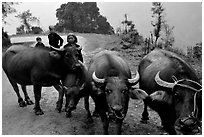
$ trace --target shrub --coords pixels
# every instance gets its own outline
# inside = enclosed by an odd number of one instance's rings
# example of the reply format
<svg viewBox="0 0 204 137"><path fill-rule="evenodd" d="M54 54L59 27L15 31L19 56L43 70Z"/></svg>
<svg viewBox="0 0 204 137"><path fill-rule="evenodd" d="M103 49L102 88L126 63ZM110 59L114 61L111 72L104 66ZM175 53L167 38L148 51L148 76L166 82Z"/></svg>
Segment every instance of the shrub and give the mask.
<svg viewBox="0 0 204 137"><path fill-rule="evenodd" d="M8 32L4 32L2 29L2 48L9 47L11 44L10 38L9 37L7 33Z"/></svg>

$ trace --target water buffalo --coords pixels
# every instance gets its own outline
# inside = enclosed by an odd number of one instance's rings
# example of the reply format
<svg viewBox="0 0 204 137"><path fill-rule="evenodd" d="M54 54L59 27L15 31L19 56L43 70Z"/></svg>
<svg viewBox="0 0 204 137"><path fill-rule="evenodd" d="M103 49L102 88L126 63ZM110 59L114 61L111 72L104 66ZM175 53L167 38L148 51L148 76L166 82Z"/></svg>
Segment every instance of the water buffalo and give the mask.
<svg viewBox="0 0 204 137"><path fill-rule="evenodd" d="M92 58L92 59L88 68L88 72L87 81L84 89L89 91L89 93L94 101L95 103L96 110L101 118L103 126L103 130L104 134L108 134L108 129L110 120L112 120L116 122L116 130L117 134L121 134L121 131L122 123L126 115L128 108L129 100L133 85L134 87L139 80L139 75L137 75L133 78L132 79L130 68L127 62L122 58L118 55L118 53L111 51L102 51L98 53Z"/></svg>
<svg viewBox="0 0 204 137"><path fill-rule="evenodd" d="M147 105L158 113L161 119L163 127L169 134L178 134L176 133L189 134L194 131L200 126L200 122L202 115L202 94L201 96L202 87L200 82L195 72L190 65L189 65L183 60L173 53L168 51L156 49L150 53L143 58L140 63L138 69L140 77L139 83L140 91L141 95L143 95L144 101L144 110L142 114L142 122L146 123L148 119ZM176 132L175 128L182 132ZM185 131L189 131L188 133Z"/></svg>
<svg viewBox="0 0 204 137"><path fill-rule="evenodd" d="M49 48L36 48L21 46L11 46L5 53L2 58L2 65L3 69L7 76L17 95L18 99L19 106L22 107L26 106L26 102L29 105L34 103L30 99L27 93L26 89L26 85L33 85L35 100L35 104L34 108L36 116L44 114L40 107L41 91L42 86L53 86L60 91L60 81L69 71L73 71L80 65L78 61L78 53L75 48L57 49L53 47ZM18 88L17 83L21 85L25 98L25 102L22 98L19 92Z"/></svg>
<svg viewBox="0 0 204 137"><path fill-rule="evenodd" d="M72 110L76 109L76 107L79 101L82 97L85 97L85 109L87 110L88 116L87 114L88 120L93 121L92 118L89 108L89 104L87 98L89 95L89 93L84 88L85 82L86 84L87 76L87 67L80 61L79 60L80 65L76 71L74 72L76 73L69 72L62 80L62 84L64 88L64 89L61 95L59 93L59 98L58 100L60 105L59 105L58 109L60 112L61 110L61 108L59 108L60 107L62 107L63 101L63 97L65 93L66 101L65 108L66 116L68 119L69 117L70 119Z"/></svg>

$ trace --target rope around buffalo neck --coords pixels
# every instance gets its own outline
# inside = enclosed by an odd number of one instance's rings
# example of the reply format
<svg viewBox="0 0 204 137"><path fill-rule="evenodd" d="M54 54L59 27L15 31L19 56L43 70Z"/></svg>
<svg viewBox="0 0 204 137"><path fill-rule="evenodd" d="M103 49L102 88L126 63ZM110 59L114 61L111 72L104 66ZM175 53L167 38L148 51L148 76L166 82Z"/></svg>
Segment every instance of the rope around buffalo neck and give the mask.
<svg viewBox="0 0 204 137"><path fill-rule="evenodd" d="M194 98L194 108L192 114L193 117L196 118L197 118L198 111L196 114L196 108L197 106L196 101L196 97L198 92L201 92L202 89L202 85L197 82L194 81L189 79L185 79L177 80L178 79L174 76L172 76L172 78L174 81L174 87L172 88L172 92L173 90L176 85L179 86L187 88L192 90L195 91ZM200 86L201 88L200 90L199 88L199 90L187 85L181 84L177 84L180 82L184 81L185 80L191 82Z"/></svg>

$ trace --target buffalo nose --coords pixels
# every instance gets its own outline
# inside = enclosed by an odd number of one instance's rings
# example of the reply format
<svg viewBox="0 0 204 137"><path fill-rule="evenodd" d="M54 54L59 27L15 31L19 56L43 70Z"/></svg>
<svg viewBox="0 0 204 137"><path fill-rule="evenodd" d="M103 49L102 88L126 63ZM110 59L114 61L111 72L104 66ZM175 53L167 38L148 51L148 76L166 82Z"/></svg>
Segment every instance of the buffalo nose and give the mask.
<svg viewBox="0 0 204 137"><path fill-rule="evenodd" d="M78 63L76 64L72 67L75 71L76 70L80 69L80 66L82 66Z"/></svg>
<svg viewBox="0 0 204 137"><path fill-rule="evenodd" d="M122 109L122 106L118 105L116 105L112 107L113 110L118 112L122 111L123 107Z"/></svg>
<svg viewBox="0 0 204 137"><path fill-rule="evenodd" d="M76 67L80 67L81 66L78 62L75 66Z"/></svg>
<svg viewBox="0 0 204 137"><path fill-rule="evenodd" d="M184 118L179 120L179 124L186 126L191 126L195 124L195 122L194 118L193 118L187 117L189 118Z"/></svg>

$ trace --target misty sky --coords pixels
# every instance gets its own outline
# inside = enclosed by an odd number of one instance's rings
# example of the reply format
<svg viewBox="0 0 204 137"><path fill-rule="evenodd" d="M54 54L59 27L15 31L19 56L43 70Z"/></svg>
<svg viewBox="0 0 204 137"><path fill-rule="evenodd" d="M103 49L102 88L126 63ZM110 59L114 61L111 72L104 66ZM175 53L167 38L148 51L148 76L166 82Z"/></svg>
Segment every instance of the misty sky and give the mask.
<svg viewBox="0 0 204 137"><path fill-rule="evenodd" d="M183 48L187 47L185 46L195 45L195 43L202 41L202 2L163 2L166 13L166 17L167 23L171 26L175 26L173 33L174 33L176 46ZM128 15L128 19L134 22L136 28L139 32L139 33L145 37L149 36L150 33L153 29L150 23L152 19L151 15L152 15L151 9L152 3L150 2L98 2L97 5L99 9L100 14L106 17L108 21L114 29L121 25L121 21L124 20L124 14L126 13ZM14 7L19 11L15 15L20 12L22 12L29 9L33 16L40 18L40 25L44 30L48 30L48 25L54 25L58 22L55 15L57 7L58 9L62 3L67 3L65 2L58 3L54 2L24 2ZM10 34L16 33L16 27L20 27L20 23L19 19L15 18L13 13L13 15L9 15L7 19L9 25L3 25L5 30Z"/></svg>

